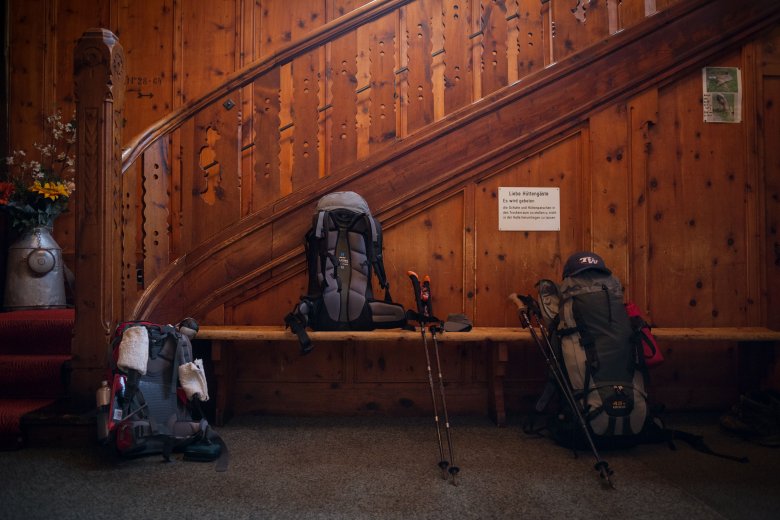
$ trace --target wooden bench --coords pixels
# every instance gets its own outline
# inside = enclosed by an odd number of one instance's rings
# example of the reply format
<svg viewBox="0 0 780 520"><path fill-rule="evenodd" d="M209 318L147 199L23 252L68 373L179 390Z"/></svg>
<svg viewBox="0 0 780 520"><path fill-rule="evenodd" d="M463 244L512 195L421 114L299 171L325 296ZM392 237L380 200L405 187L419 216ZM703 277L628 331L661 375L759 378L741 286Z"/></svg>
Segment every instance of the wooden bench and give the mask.
<svg viewBox="0 0 780 520"><path fill-rule="evenodd" d="M298 342L297 336L280 326L204 326L200 328L197 339L211 341L211 355L218 388L216 399L216 425L223 424L230 409L230 383L233 378L230 347L233 342L249 341ZM504 380L508 358L508 344L515 342L531 342L531 335L527 329L508 327L476 327L468 332L449 332L438 334L437 339L443 343L461 343L476 342L490 345L489 371L488 376L489 413L498 426L503 426L506 421L504 401ZM751 362L742 362L755 348L742 348L747 345L770 351L780 340L780 332L765 327L671 328L652 328L654 336L660 341L729 341L737 343L740 362L740 377L744 366L751 366ZM312 343L323 342L363 341L370 342L421 342L420 331L393 330L356 331L308 331Z"/></svg>

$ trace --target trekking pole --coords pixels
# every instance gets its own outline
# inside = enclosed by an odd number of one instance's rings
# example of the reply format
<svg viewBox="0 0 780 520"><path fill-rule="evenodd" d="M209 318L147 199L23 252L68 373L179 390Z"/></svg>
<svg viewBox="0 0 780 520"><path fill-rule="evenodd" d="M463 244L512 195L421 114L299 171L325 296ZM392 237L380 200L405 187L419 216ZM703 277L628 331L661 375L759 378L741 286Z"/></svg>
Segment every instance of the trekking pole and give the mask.
<svg viewBox="0 0 780 520"><path fill-rule="evenodd" d="M434 418L440 458L438 465L442 472L442 478L446 480L448 476L448 470L449 462L445 459L441 431L440 423L431 366L430 356L425 332L427 319L426 314L426 302L428 295L424 294L418 275L412 271L408 272L413 288L417 310L416 320L420 325L420 329L423 341L427 367L427 372L434 414Z"/></svg>
<svg viewBox="0 0 780 520"><path fill-rule="evenodd" d="M458 485L455 478L459 471L459 468L455 464L451 431L446 402L444 385L440 358L437 337L437 333L441 329L441 322L431 324L430 329L431 335L433 339L436 365L438 376L439 390L444 418L445 430L448 448L450 465L448 471L452 477L452 481L453 485ZM430 277L426 275L423 282L423 294L427 294L427 310L430 316L435 321L439 321L433 318L432 305L432 294L430 286Z"/></svg>
<svg viewBox="0 0 780 520"><path fill-rule="evenodd" d="M584 418L582 412L564 375L559 364L548 335L544 329L544 325L540 322L541 314L535 307L536 303L530 296L521 296L513 292L508 298L518 307L518 314L523 328L528 328L534 341L540 349L548 367L572 411L576 416L596 461L594 467L599 473L600 478L610 487L615 488L611 478L613 472L606 461L601 459ZM538 326L544 340L544 344L531 321L528 308L536 317Z"/></svg>

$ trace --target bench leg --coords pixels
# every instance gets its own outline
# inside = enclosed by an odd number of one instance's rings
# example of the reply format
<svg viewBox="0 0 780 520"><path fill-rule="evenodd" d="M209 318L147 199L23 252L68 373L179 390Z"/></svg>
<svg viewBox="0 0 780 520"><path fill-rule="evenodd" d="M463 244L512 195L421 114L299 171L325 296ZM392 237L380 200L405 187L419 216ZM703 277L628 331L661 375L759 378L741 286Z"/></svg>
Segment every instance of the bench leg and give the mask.
<svg viewBox="0 0 780 520"><path fill-rule="evenodd" d="M759 391L765 389L773 372L775 361L775 342L741 342L737 343L738 363L738 386L740 394L744 394L754 391Z"/></svg>
<svg viewBox="0 0 780 520"><path fill-rule="evenodd" d="M488 365L488 388L489 410L491 417L500 428L506 426L506 414L504 396L504 378L506 374L506 368L508 360L507 344L503 342L494 344L490 343L487 344L489 351L490 361Z"/></svg>
<svg viewBox="0 0 780 520"><path fill-rule="evenodd" d="M215 426L222 426L230 417L232 413L230 405L230 397L232 394L232 382L234 379L232 371L232 363L230 353L230 345L226 342L216 340L212 342L211 358L213 363L216 385L216 393Z"/></svg>

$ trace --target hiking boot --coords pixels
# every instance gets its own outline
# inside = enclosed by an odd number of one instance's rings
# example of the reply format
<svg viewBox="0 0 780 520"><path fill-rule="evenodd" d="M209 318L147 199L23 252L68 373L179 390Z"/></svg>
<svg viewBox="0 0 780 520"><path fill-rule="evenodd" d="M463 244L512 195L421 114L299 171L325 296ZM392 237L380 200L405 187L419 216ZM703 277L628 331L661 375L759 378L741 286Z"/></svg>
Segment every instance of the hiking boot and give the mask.
<svg viewBox="0 0 780 520"><path fill-rule="evenodd" d="M720 417L719 424L724 429L737 434L748 440L764 446L775 447L780 446L780 394L771 390L760 392L754 392L740 397L740 402L724 415Z"/></svg>

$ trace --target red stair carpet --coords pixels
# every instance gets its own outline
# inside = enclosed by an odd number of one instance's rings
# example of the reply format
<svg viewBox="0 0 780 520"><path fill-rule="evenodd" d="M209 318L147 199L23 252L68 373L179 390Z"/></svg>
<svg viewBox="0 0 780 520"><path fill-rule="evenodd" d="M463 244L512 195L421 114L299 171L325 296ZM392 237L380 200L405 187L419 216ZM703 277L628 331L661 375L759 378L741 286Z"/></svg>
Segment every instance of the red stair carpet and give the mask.
<svg viewBox="0 0 780 520"><path fill-rule="evenodd" d="M70 371L70 346L75 317L73 309L49 309L0 312L0 450L18 449L26 444L20 421L26 414L51 405L66 395Z"/></svg>

